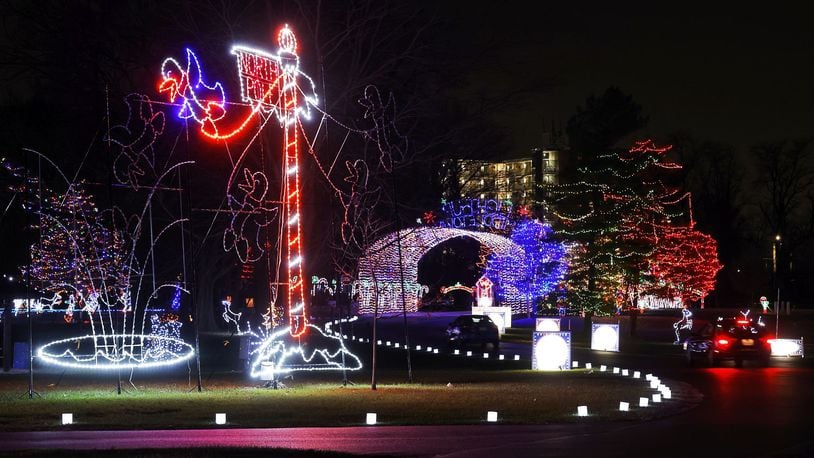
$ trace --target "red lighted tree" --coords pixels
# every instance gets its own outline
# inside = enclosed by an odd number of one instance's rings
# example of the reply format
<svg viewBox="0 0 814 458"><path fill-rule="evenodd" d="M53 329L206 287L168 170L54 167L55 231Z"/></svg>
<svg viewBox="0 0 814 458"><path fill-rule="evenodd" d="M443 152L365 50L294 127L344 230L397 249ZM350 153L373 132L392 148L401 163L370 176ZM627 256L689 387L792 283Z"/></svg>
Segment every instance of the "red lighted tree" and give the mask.
<svg viewBox="0 0 814 458"><path fill-rule="evenodd" d="M655 295L663 297L680 297L686 303L706 297L715 288L715 278L718 271L723 267L717 257L717 242L710 236L691 227L660 226L658 230L659 234L659 241L650 263L650 272L654 280L651 291Z"/></svg>

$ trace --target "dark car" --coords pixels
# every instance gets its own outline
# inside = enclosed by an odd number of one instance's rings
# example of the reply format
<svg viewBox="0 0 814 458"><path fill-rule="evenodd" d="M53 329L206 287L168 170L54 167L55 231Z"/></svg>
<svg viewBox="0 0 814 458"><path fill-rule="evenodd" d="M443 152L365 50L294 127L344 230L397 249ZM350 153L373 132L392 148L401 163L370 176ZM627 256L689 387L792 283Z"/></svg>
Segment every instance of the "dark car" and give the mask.
<svg viewBox="0 0 814 458"><path fill-rule="evenodd" d="M446 330L447 340L448 345L454 347L459 347L471 345L479 345L485 348L489 346L497 350L499 344L499 331L497 326L488 316L480 315L462 315L449 324Z"/></svg>
<svg viewBox="0 0 814 458"><path fill-rule="evenodd" d="M769 364L771 355L771 336L761 323L757 323L749 319L719 318L718 320L707 324L685 341L684 346L686 353L687 362L691 365L698 361L705 361L709 366L714 366L723 360L733 360L736 366L740 367L745 360L754 360L765 366Z"/></svg>

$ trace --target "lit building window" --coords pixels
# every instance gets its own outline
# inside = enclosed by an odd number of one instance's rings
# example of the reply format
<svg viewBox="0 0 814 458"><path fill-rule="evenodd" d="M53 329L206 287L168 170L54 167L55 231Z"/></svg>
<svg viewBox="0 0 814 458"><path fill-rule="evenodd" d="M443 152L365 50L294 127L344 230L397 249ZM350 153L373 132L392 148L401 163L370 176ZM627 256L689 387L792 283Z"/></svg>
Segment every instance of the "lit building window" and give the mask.
<svg viewBox="0 0 814 458"><path fill-rule="evenodd" d="M481 193L480 196L481 199L484 199L485 198L485 194Z"/></svg>

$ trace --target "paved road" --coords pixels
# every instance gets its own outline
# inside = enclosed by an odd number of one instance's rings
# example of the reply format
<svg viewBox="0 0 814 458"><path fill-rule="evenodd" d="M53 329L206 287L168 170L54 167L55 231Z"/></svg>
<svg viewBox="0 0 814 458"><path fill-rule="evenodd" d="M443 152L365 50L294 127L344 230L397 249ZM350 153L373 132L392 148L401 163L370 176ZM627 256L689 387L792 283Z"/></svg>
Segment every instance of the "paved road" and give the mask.
<svg viewBox="0 0 814 458"><path fill-rule="evenodd" d="M439 426L324 428L186 430L130 431L96 431L0 433L0 440L5 450L25 449L65 449L82 450L106 448L128 449L145 448L172 449L213 446L228 447L276 447L298 449L318 449L361 454L381 454L403 456L571 456L575 446L587 439L603 436L616 437L620 434L628 434L628 425L588 425L502 426Z"/></svg>
<svg viewBox="0 0 814 458"><path fill-rule="evenodd" d="M601 353L576 348L574 357L583 361L649 370L664 379L689 383L704 396L697 407L673 416L650 422L589 423L560 425L521 426L499 425L467 426L426 426L414 427L384 426L341 428L246 429L141 431L95 431L0 433L2 449L43 448L92 449L101 448L164 448L210 446L248 446L330 450L363 454L388 454L402 456L600 456L694 457L765 456L814 456L814 429L811 425L811 411L814 407L814 365L811 360L775 360L771 368L744 367L739 369L732 367L691 369L686 367L677 351L655 356L645 351L628 354ZM414 333L414 346L426 336L429 345L438 324L429 320L425 330ZM395 340L399 328L393 325L394 335L388 336Z"/></svg>

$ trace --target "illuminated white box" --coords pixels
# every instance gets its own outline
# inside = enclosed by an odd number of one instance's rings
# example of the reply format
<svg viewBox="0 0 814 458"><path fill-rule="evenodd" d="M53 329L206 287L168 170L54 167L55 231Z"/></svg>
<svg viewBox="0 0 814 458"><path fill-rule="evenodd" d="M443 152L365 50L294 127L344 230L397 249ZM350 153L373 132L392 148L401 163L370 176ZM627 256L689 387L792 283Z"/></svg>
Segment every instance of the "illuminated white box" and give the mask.
<svg viewBox="0 0 814 458"><path fill-rule="evenodd" d="M622 411L629 411L629 403L627 402L620 402L619 406L619 410Z"/></svg>
<svg viewBox="0 0 814 458"><path fill-rule="evenodd" d="M375 413L367 413L366 416L366 424L369 425L375 425L377 422L377 414Z"/></svg>
<svg viewBox="0 0 814 458"><path fill-rule="evenodd" d="M590 363L586 363L585 366L586 369L592 369L592 363L588 362Z"/></svg>
<svg viewBox="0 0 814 458"><path fill-rule="evenodd" d="M422 346L420 345L416 345L415 349L417 350L421 350L422 348Z"/></svg>
<svg viewBox="0 0 814 458"><path fill-rule="evenodd" d="M654 394L653 393L652 398L653 403L658 403L662 402L662 399L661 394Z"/></svg>
<svg viewBox="0 0 814 458"><path fill-rule="evenodd" d="M430 353L432 353L433 349L432 347L426 347L426 351Z"/></svg>
<svg viewBox="0 0 814 458"><path fill-rule="evenodd" d="M460 350L456 349L454 351L454 355L460 355Z"/></svg>
<svg viewBox="0 0 814 458"><path fill-rule="evenodd" d="M577 411L577 415L581 417L589 416L588 415L588 410L587 406L583 406L578 406Z"/></svg>
<svg viewBox="0 0 814 458"><path fill-rule="evenodd" d="M433 354L437 354L439 353L439 349L435 348L437 349L433 349Z"/></svg>
<svg viewBox="0 0 814 458"><path fill-rule="evenodd" d="M613 370L613 374L618 374L620 373L620 369L618 367L614 367Z"/></svg>
<svg viewBox="0 0 814 458"><path fill-rule="evenodd" d="M607 366L605 365L601 365L600 367L600 371L603 372L605 372L607 370Z"/></svg>
<svg viewBox="0 0 814 458"><path fill-rule="evenodd" d="M640 397L639 402L639 406L642 407L648 407L649 403L649 402L648 398L644 397Z"/></svg>
<svg viewBox="0 0 814 458"><path fill-rule="evenodd" d="M62 413L62 424L64 425L68 425L73 424L73 414L71 413Z"/></svg>
<svg viewBox="0 0 814 458"><path fill-rule="evenodd" d="M386 341L386 346L391 346L392 344L392 342L390 341Z"/></svg>
<svg viewBox="0 0 814 458"><path fill-rule="evenodd" d="M488 359L489 357L489 353L484 353L483 356L484 359Z"/></svg>
<svg viewBox="0 0 814 458"><path fill-rule="evenodd" d="M472 351L467 351L466 354L466 356L471 357L472 355Z"/></svg>
<svg viewBox="0 0 814 458"><path fill-rule="evenodd" d="M797 356L804 357L804 342L803 337L799 339L773 339L770 341L772 350L771 352L772 356Z"/></svg>
<svg viewBox="0 0 814 458"><path fill-rule="evenodd" d="M578 368L579 366L579 362L575 360L573 361L572 362L572 368Z"/></svg>
<svg viewBox="0 0 814 458"><path fill-rule="evenodd" d="M222 425L226 424L226 414L224 413L216 413L215 418L215 423L218 425Z"/></svg>
<svg viewBox="0 0 814 458"><path fill-rule="evenodd" d="M633 378L639 379L641 376L641 375L640 371L634 371L633 376Z"/></svg>
<svg viewBox="0 0 814 458"><path fill-rule="evenodd" d="M497 422L498 417L498 413L495 411L488 411L487 414L487 421L490 422Z"/></svg>
<svg viewBox="0 0 814 458"><path fill-rule="evenodd" d="M501 361L505 359L505 356L502 354L499 355L499 360L501 360Z"/></svg>
<svg viewBox="0 0 814 458"><path fill-rule="evenodd" d="M571 331L549 332L542 332L534 331L533 336L532 370L566 370L571 368Z"/></svg>
<svg viewBox="0 0 814 458"><path fill-rule="evenodd" d="M653 376L651 376L653 375L649 373L645 375L645 380L650 381Z"/></svg>
<svg viewBox="0 0 814 458"><path fill-rule="evenodd" d="M361 343L365 342L364 341L364 338L361 338L361 337L357 340Z"/></svg>
<svg viewBox="0 0 814 458"><path fill-rule="evenodd" d="M506 328L511 327L512 320L511 316L512 314L511 307L480 307L476 306L472 308L472 315L484 315L489 317L497 326L500 335L504 334Z"/></svg>
<svg viewBox="0 0 814 458"><path fill-rule="evenodd" d="M629 374L629 373L628 369L622 369L622 376L628 376Z"/></svg>
<svg viewBox="0 0 814 458"><path fill-rule="evenodd" d="M593 350L619 352L619 324L592 323L591 348Z"/></svg>
<svg viewBox="0 0 814 458"><path fill-rule="evenodd" d="M382 345L382 341L381 340L377 340L377 345Z"/></svg>
<svg viewBox="0 0 814 458"><path fill-rule="evenodd" d="M657 389L659 384L658 381L651 379L650 382L650 388L653 389Z"/></svg>
<svg viewBox="0 0 814 458"><path fill-rule="evenodd" d="M535 331L542 332L547 332L545 331L553 332L557 332L561 330L561 322L560 318L537 318L535 325Z"/></svg>
<svg viewBox="0 0 814 458"><path fill-rule="evenodd" d="M275 372L275 366L273 362L268 361L264 361L260 363L260 379L263 381L273 381L275 377L274 378Z"/></svg>
<svg viewBox="0 0 814 458"><path fill-rule="evenodd" d="M663 390L662 394L665 400L666 399L671 399L671 391L668 389L664 391Z"/></svg>
<svg viewBox="0 0 814 458"><path fill-rule="evenodd" d="M400 343L396 342L394 345L395 348L400 348Z"/></svg>
<svg viewBox="0 0 814 458"><path fill-rule="evenodd" d="M514 360L517 361L521 360L520 359L520 356L516 354L514 356Z"/></svg>

